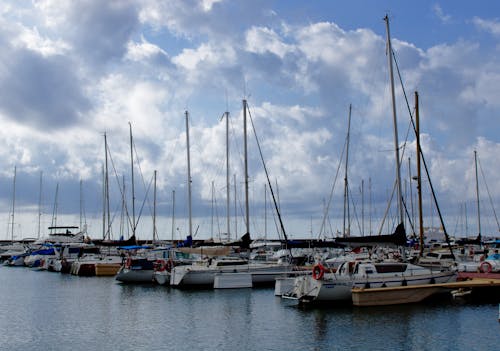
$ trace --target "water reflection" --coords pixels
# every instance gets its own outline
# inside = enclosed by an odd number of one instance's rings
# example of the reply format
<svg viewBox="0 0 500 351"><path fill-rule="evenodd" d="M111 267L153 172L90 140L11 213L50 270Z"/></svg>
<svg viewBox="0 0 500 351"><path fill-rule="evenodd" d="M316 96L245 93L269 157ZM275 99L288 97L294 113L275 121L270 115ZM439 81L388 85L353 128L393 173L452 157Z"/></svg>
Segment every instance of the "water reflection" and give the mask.
<svg viewBox="0 0 500 351"><path fill-rule="evenodd" d="M185 291L152 285L123 285L110 278L88 278L4 267L0 267L0 308L2 315L0 326L3 331L2 349L90 350L107 349L132 350L162 350L166 349L185 350L343 350L347 349L392 350L463 350L496 349L500 340L500 324L498 320L498 304L484 305L433 304L366 308L345 307L327 308L323 307L311 308L288 307L273 295L273 289L253 289Z"/></svg>

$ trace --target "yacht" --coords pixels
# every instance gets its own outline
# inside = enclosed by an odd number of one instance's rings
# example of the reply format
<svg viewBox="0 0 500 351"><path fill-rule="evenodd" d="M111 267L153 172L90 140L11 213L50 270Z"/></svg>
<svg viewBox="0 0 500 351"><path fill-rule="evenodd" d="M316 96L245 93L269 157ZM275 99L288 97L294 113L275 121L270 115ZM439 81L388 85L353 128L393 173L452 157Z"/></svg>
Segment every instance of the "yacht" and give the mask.
<svg viewBox="0 0 500 351"><path fill-rule="evenodd" d="M282 295L283 298L295 300L301 303L316 302L327 302L352 301L352 288L377 288L442 283L457 281L457 273L451 270L435 271L425 267L405 262L391 262L357 261L347 260L341 264L336 272L331 271L320 264L314 265L312 275L295 277L293 287L289 292Z"/></svg>

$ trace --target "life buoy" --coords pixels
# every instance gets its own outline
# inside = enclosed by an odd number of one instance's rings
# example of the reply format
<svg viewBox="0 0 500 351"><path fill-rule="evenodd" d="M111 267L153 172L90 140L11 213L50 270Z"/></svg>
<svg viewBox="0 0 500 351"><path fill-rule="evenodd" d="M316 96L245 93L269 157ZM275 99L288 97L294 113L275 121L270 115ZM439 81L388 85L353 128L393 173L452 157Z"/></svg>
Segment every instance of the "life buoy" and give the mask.
<svg viewBox="0 0 500 351"><path fill-rule="evenodd" d="M158 259L155 263L155 271L161 272L165 271L166 267L166 265L164 260Z"/></svg>
<svg viewBox="0 0 500 351"><path fill-rule="evenodd" d="M492 267L491 263L484 261L486 262L481 263L480 267L480 271L483 273L490 273L492 271Z"/></svg>
<svg viewBox="0 0 500 351"><path fill-rule="evenodd" d="M324 275L325 271L325 269L323 265L321 264L317 264L313 267L312 274L313 279L318 280L322 279Z"/></svg>

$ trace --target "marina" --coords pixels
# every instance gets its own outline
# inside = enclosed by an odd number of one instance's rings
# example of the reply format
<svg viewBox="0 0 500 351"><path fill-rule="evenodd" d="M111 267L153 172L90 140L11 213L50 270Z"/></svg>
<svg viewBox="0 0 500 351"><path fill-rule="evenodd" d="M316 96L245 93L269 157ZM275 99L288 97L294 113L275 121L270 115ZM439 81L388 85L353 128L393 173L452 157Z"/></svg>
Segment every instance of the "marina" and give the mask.
<svg viewBox="0 0 500 351"><path fill-rule="evenodd" d="M499 350L500 342L500 221L495 208L500 198L497 88L500 84L498 55L500 19L490 17L500 11L500 4L422 3L415 5L361 1L257 2L216 0L104 2L95 1L18 3L8 0L0 12L1 59L0 133L5 146L0 155L0 222L7 231L0 239L0 350L244 350Z"/></svg>
<svg viewBox="0 0 500 351"><path fill-rule="evenodd" d="M395 306L316 308L299 308L284 305L279 297L275 297L271 288L182 290L149 284L129 285L119 283L111 277L84 277L0 266L0 306L3 316L0 320L0 327L7 332L2 338L2 349L28 349L67 350L70 344L72 350L106 349L127 350L161 350L165 349L188 350L199 348L206 350L342 350L356 348L375 350L494 350L500 341L500 324L498 320L498 303L482 303L464 304L460 300Z"/></svg>

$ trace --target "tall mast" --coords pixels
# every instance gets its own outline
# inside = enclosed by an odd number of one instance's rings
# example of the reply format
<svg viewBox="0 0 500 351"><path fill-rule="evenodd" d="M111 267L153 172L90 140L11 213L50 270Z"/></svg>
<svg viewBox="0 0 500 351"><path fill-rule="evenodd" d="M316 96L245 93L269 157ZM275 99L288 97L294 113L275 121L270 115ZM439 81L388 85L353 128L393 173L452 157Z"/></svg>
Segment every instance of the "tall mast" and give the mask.
<svg viewBox="0 0 500 351"><path fill-rule="evenodd" d="M79 185L80 201L80 216L79 227L81 232L83 229L82 225L83 225L82 221L83 215L83 191L82 186L83 188L83 182L81 178L80 181Z"/></svg>
<svg viewBox="0 0 500 351"><path fill-rule="evenodd" d="M105 221L106 227L104 235L104 238L106 238L110 239L110 215L109 192L109 183L108 160L108 152L107 137L106 133L104 133L105 145L105 158L104 181L104 185L105 211L104 216L106 217Z"/></svg>
<svg viewBox="0 0 500 351"><path fill-rule="evenodd" d="M419 111L418 92L415 92L415 108L416 124L416 128L417 160L417 182L418 200L419 222L419 246L420 250L419 252L421 258L423 256L424 244L423 221L422 198L421 170L421 155L420 134Z"/></svg>
<svg viewBox="0 0 500 351"><path fill-rule="evenodd" d="M189 236L192 237L192 206L191 181L192 183L191 176L190 153L189 127L189 116L188 111L185 111L186 134L187 156L187 170L188 174L187 178L188 188L188 204L189 226Z"/></svg>
<svg viewBox="0 0 500 351"><path fill-rule="evenodd" d="M389 19L387 14L384 19L386 23L387 39L387 53L391 86L392 108L393 119L394 127L394 143L395 147L396 167L396 177L397 187L398 203L399 223L403 223L404 218L403 214L401 181L400 168L399 145L398 136L397 121L396 108L396 104L394 86L393 68L392 51L390 36L389 23Z"/></svg>
<svg viewBox="0 0 500 351"><path fill-rule="evenodd" d="M474 149L475 168L476 188L476 198L477 206L478 226L478 237L481 238L481 230L480 211L479 190L478 181L478 177L477 158L477 151L475 150Z"/></svg>
<svg viewBox="0 0 500 351"><path fill-rule="evenodd" d="M40 237L41 229L41 217L42 213L41 209L42 199L42 185L43 171L40 172L39 191L39 195L38 214L38 224L37 239L41 238Z"/></svg>
<svg viewBox="0 0 500 351"><path fill-rule="evenodd" d="M371 177L369 177L369 235L373 234L372 233L372 184Z"/></svg>
<svg viewBox="0 0 500 351"><path fill-rule="evenodd" d="M17 166L15 166L14 169L13 188L12 207L12 214L11 233L11 241L14 241L14 227L15 211L15 207L16 187L16 180Z"/></svg>
<svg viewBox="0 0 500 351"><path fill-rule="evenodd" d="M343 233L344 237L350 237L350 212L348 188L348 158L349 150L350 134L350 130L351 114L352 106L350 103L349 107L348 124L348 128L346 140L346 155L345 166L344 189L344 210L343 229ZM347 217L347 229L346 226L346 215Z"/></svg>
<svg viewBox="0 0 500 351"><path fill-rule="evenodd" d="M267 242L267 186L268 185L264 184L264 237Z"/></svg>
<svg viewBox="0 0 500 351"><path fill-rule="evenodd" d="M236 178L236 174L233 174L234 190L234 209L235 217L234 215L235 221L235 234L237 237L238 229L238 220L237 201L237 187Z"/></svg>
<svg viewBox="0 0 500 351"><path fill-rule="evenodd" d="M245 185L245 215L246 233L250 233L249 226L249 194L248 173L248 169L247 146L247 117L246 113L247 109L247 103L246 99L243 99L243 117L244 139L244 155Z"/></svg>
<svg viewBox="0 0 500 351"><path fill-rule="evenodd" d="M213 240L214 226L214 208L215 196L215 192L214 181L212 181L211 188L211 237ZM220 238L220 232L219 234L219 240Z"/></svg>
<svg viewBox="0 0 500 351"><path fill-rule="evenodd" d="M131 180L132 202L132 236L135 236L136 227L135 214L135 194L134 175L134 171L133 150L133 140L131 123L129 121L130 138L130 142L131 164Z"/></svg>
<svg viewBox="0 0 500 351"><path fill-rule="evenodd" d="M365 229L364 206L364 179L362 179L361 186L361 204L362 204L361 208L362 226L361 232L363 237L365 234Z"/></svg>
<svg viewBox="0 0 500 351"><path fill-rule="evenodd" d="M106 238L106 192L105 190L106 186L104 165L101 166L102 179L103 183L102 192L102 237L104 241Z"/></svg>
<svg viewBox="0 0 500 351"><path fill-rule="evenodd" d="M175 190L172 190L172 224L171 233L171 237L172 243L174 240L175 222Z"/></svg>
<svg viewBox="0 0 500 351"><path fill-rule="evenodd" d="M51 225L53 227L57 226L57 220L58 202L58 195L59 183L56 184L55 198L53 208L52 222Z"/></svg>
<svg viewBox="0 0 500 351"><path fill-rule="evenodd" d="M154 170L154 196L153 215L153 243L157 240L157 236L156 219L156 206L157 186L157 170Z"/></svg>
<svg viewBox="0 0 500 351"><path fill-rule="evenodd" d="M230 166L229 143L229 112L225 111L226 123L226 195L227 223L226 221L227 229L227 238L229 242L231 240L230 227Z"/></svg>

